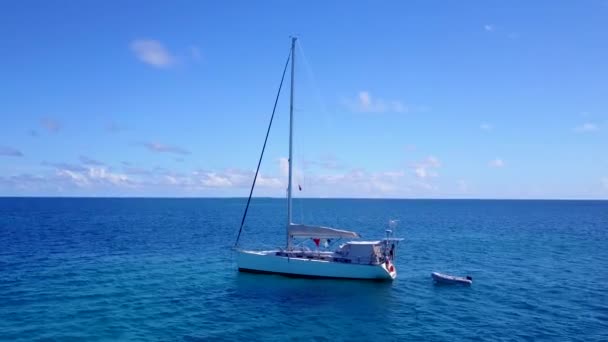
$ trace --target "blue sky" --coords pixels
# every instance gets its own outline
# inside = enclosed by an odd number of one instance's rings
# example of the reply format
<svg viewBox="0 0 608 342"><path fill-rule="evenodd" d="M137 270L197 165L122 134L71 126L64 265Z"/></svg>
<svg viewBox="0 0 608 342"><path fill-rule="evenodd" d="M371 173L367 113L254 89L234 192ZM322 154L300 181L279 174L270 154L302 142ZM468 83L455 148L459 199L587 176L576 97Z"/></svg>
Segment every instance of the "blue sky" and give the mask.
<svg viewBox="0 0 608 342"><path fill-rule="evenodd" d="M295 181L304 188L297 196L312 197L461 198L608 198L608 1L355 1L171 2L128 1L52 2L28 1L2 3L0 14L0 196L247 196L292 34L301 37L296 57ZM284 88L255 196L281 196L285 194L288 120L288 88Z"/></svg>

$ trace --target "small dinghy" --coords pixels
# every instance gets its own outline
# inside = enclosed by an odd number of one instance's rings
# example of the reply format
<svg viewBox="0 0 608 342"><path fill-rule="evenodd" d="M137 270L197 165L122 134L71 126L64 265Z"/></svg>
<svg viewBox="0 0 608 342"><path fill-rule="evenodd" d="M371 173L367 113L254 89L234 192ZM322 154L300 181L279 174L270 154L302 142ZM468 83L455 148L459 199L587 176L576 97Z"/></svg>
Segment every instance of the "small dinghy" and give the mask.
<svg viewBox="0 0 608 342"><path fill-rule="evenodd" d="M431 275L435 282L445 284L458 284L471 285L472 283L472 277L468 276L464 277L460 277L448 275L436 272L433 272Z"/></svg>

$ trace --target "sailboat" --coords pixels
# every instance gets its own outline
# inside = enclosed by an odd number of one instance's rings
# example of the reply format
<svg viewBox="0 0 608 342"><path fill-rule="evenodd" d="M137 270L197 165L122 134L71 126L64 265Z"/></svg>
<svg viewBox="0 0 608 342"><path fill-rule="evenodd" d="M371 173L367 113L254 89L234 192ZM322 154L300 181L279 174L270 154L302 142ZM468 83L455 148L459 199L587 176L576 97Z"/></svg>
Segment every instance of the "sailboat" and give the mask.
<svg viewBox="0 0 608 342"><path fill-rule="evenodd" d="M362 279L371 280L394 280L398 274L394 261L396 247L402 239L393 237L394 222L390 224L383 239L365 241L357 240L361 237L357 232L329 227L292 223L293 117L296 37L292 37L290 53L286 62L277 98L256 172L235 245L237 253L237 265L240 272L283 275L293 277L316 278ZM286 229L287 241L285 247L272 250L257 251L241 249L237 247L255 184L274 115L287 67L291 63L290 125L289 132L289 159L287 197L287 222ZM325 244L329 241L344 241L335 251L319 249L322 240ZM312 249L303 246L303 242L313 240L317 248Z"/></svg>

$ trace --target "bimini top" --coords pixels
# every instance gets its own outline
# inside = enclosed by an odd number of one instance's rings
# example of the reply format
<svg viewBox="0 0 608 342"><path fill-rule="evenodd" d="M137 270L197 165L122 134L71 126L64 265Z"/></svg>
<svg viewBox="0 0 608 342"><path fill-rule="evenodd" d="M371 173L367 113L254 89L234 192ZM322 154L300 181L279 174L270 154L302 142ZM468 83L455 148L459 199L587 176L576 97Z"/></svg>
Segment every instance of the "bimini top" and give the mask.
<svg viewBox="0 0 608 342"><path fill-rule="evenodd" d="M311 226L300 224L290 224L288 231L289 237L310 238L360 238L359 234L355 232L320 226Z"/></svg>

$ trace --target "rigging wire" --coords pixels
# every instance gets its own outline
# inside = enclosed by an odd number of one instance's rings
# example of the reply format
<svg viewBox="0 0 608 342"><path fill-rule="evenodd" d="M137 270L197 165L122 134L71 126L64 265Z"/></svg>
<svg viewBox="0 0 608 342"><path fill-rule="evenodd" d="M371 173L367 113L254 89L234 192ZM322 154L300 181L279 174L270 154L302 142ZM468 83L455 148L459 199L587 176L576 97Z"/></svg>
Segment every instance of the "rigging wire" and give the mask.
<svg viewBox="0 0 608 342"><path fill-rule="evenodd" d="M299 39L296 43L299 47L300 52L301 56L300 60L303 62L308 77L314 91L314 94L318 103L320 104L321 110L325 116L328 116L328 112L327 107L321 92L320 88L317 83L316 78L312 70L312 68L307 58L305 53L304 48L300 40Z"/></svg>
<svg viewBox="0 0 608 342"><path fill-rule="evenodd" d="M304 204L305 200L303 194L310 190L306 181L306 174L307 164L309 161L309 159L304 148L303 147L308 145L303 142L302 136L306 136L303 134L299 134L295 136L297 141L296 150L298 151L296 155L299 160L300 168L296 169L297 173L298 188L303 189L298 192L300 195L297 202L300 216L300 222L306 222L305 217L305 212L306 212ZM299 46L299 51L302 57L302 61L305 65L307 69L307 75L310 83L314 85L314 82L310 82L310 68L304 54L300 40L295 43Z"/></svg>
<svg viewBox="0 0 608 342"><path fill-rule="evenodd" d="M306 56L301 40L299 40L295 43L298 45L301 58L298 59L303 63L307 78L316 101L320 107L320 110L323 114L326 128L332 126L331 117L328 112L326 103L321 93L321 90L317 83L315 75L307 57ZM309 177L307 178L303 171L301 176L303 184L304 182L308 190L315 187L314 181L314 177ZM305 211L304 206L304 201L300 198L300 211L302 219L303 223ZM311 210L306 213L309 221L314 222L313 211ZM314 136L317 141L319 136Z"/></svg>
<svg viewBox="0 0 608 342"><path fill-rule="evenodd" d="M275 114L279 98L284 80L288 65L292 57L291 54L291 49L290 49L281 79L275 100L269 124L260 156L257 167L256 172L252 184L247 202L241 222L240 227L234 246L235 247L237 246L239 241L246 217L252 196L261 164L269 135L272 124Z"/></svg>

